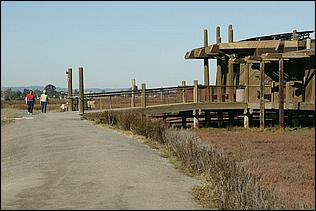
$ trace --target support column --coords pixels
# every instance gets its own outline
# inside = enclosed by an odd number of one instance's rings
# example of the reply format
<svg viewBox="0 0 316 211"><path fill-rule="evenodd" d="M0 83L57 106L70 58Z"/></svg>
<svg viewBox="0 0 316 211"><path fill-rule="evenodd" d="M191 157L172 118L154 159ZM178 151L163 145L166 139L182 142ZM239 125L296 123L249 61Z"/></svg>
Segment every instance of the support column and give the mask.
<svg viewBox="0 0 316 211"><path fill-rule="evenodd" d="M222 77L222 68L221 59L217 58L217 87L218 85L217 90L217 101L219 102L223 102L223 93L222 84L223 86Z"/></svg>
<svg viewBox="0 0 316 211"><path fill-rule="evenodd" d="M194 103L198 103L198 80L194 80L194 84L193 95L193 99Z"/></svg>
<svg viewBox="0 0 316 211"><path fill-rule="evenodd" d="M209 80L209 63L208 58L204 58L204 85L208 86L210 85ZM208 32L205 28L204 33L204 47L207 47L208 45ZM210 91L208 87L206 93L207 98L207 102L211 101L210 100Z"/></svg>
<svg viewBox="0 0 316 211"><path fill-rule="evenodd" d="M211 118L210 111L206 110L205 113L205 126L208 127L210 126Z"/></svg>
<svg viewBox="0 0 316 211"><path fill-rule="evenodd" d="M193 98L194 103L198 103L198 80L194 80ZM198 114L197 110L194 109L193 112L193 128L198 128Z"/></svg>
<svg viewBox="0 0 316 211"><path fill-rule="evenodd" d="M219 58L215 59L217 60L216 77L216 85L218 86L222 86L222 74L221 59ZM222 91L222 87L216 87L217 97L217 102L221 102L223 101L222 97L223 95ZM217 44L221 43L220 28L218 25L216 28L216 44Z"/></svg>
<svg viewBox="0 0 316 211"><path fill-rule="evenodd" d="M144 109L146 106L146 84L144 83L142 83L142 87L141 98L141 105Z"/></svg>
<svg viewBox="0 0 316 211"><path fill-rule="evenodd" d="M73 111L73 105L72 90L72 68L68 68L67 73L66 71L67 76L68 86L68 92L67 96L68 100L68 109L69 111Z"/></svg>
<svg viewBox="0 0 316 211"><path fill-rule="evenodd" d="M246 108L244 111L244 128L249 128L249 120L248 111Z"/></svg>
<svg viewBox="0 0 316 211"><path fill-rule="evenodd" d="M228 113L229 117L229 125L232 126L233 126L234 120L234 112L233 111L229 111Z"/></svg>
<svg viewBox="0 0 316 211"><path fill-rule="evenodd" d="M218 127L222 127L223 125L223 111L219 111L217 112L218 118Z"/></svg>
<svg viewBox="0 0 316 211"><path fill-rule="evenodd" d="M198 120L199 116L198 118L199 114L197 113L200 113L196 110L193 110L193 128L198 128L199 126L199 118Z"/></svg>
<svg viewBox="0 0 316 211"><path fill-rule="evenodd" d="M228 87L228 93L230 102L234 102L234 89L233 84L234 86L233 76L234 72L233 74L233 60L231 57L228 62L228 79L227 83Z"/></svg>
<svg viewBox="0 0 316 211"><path fill-rule="evenodd" d="M83 67L79 67L79 114L82 115L84 114L84 89L83 74Z"/></svg>
<svg viewBox="0 0 316 211"><path fill-rule="evenodd" d="M248 103L249 101L249 75L250 63L247 62L246 65L246 81L245 96L245 102Z"/></svg>
<svg viewBox="0 0 316 211"><path fill-rule="evenodd" d="M284 78L283 59L280 59L279 62L279 128L282 133L284 130L284 99L283 88Z"/></svg>
<svg viewBox="0 0 316 211"><path fill-rule="evenodd" d="M264 78L265 80L264 65L265 67L264 61L261 61L260 64L260 95L260 129L264 129L265 125L265 119L264 115L265 111L265 107L264 92Z"/></svg>
<svg viewBox="0 0 316 211"><path fill-rule="evenodd" d="M186 117L185 115L184 115L182 115L182 126L185 130L186 126L186 122L187 124Z"/></svg>
<svg viewBox="0 0 316 211"><path fill-rule="evenodd" d="M132 79L131 86L132 95L131 98L131 107L135 107L135 98L136 84L135 79Z"/></svg>

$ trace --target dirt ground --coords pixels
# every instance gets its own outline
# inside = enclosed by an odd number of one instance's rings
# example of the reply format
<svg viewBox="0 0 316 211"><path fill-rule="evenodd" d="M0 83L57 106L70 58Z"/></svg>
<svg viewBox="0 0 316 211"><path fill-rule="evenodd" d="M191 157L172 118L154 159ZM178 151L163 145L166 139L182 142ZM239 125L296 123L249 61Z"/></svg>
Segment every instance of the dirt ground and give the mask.
<svg viewBox="0 0 316 211"><path fill-rule="evenodd" d="M281 134L274 128L263 131L256 129L233 128L229 129L215 129L203 128L194 130L200 137L216 147L223 150L228 154L241 162L249 162L253 169L257 178L261 180L261 184L274 188L284 197L288 200L289 205L293 206L294 202L300 204L306 208L315 208L315 128L286 129L285 133Z"/></svg>

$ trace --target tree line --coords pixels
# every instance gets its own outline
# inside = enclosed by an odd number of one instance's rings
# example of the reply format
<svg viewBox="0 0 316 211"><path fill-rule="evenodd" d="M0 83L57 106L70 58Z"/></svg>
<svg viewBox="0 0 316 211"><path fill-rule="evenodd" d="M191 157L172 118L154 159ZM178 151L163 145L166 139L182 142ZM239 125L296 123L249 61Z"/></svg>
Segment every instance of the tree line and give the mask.
<svg viewBox="0 0 316 211"><path fill-rule="evenodd" d="M24 89L22 93L20 90L14 91L10 88L9 89L2 91L1 89L1 99L8 100L21 100L25 99L26 94L29 93L30 90L28 89ZM49 98L59 98L64 96L66 94L62 91L58 92L57 90L56 92L56 88L54 85L50 84L49 84L44 87ZM33 92L36 97L38 97L42 94L43 90L34 89Z"/></svg>

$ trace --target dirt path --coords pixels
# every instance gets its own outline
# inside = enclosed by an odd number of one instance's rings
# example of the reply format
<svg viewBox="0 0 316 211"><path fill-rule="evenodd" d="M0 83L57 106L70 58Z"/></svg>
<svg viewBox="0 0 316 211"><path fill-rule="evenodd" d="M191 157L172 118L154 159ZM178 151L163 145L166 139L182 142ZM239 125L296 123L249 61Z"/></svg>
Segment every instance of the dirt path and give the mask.
<svg viewBox="0 0 316 211"><path fill-rule="evenodd" d="M1 127L1 209L202 209L193 200L190 193L193 185L199 182L178 172L173 167L167 160L159 156L158 152L141 143L107 129L95 126L87 120L80 120L78 112L57 113L52 113L33 115L34 119L16 119L14 123L7 124Z"/></svg>

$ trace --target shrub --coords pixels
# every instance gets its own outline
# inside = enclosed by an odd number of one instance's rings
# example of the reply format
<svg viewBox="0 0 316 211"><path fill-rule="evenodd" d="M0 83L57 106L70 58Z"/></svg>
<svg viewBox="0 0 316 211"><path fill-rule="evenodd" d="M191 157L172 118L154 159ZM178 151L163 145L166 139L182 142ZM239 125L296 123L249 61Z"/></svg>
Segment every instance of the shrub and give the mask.
<svg viewBox="0 0 316 211"><path fill-rule="evenodd" d="M202 186L195 188L195 194L204 206L211 208L228 209L285 209L285 202L278 196L274 190L260 187L255 179L249 166L238 162L227 156L221 151L203 141L196 135L192 132L188 130L181 130L172 128L163 121L147 118L144 114L136 112L114 112L107 111L100 113L93 113L85 114L85 117L91 120L116 126L121 129L125 130L129 130L138 135L142 135L151 140L165 146L183 163L190 172L199 175L203 175L207 183Z"/></svg>

